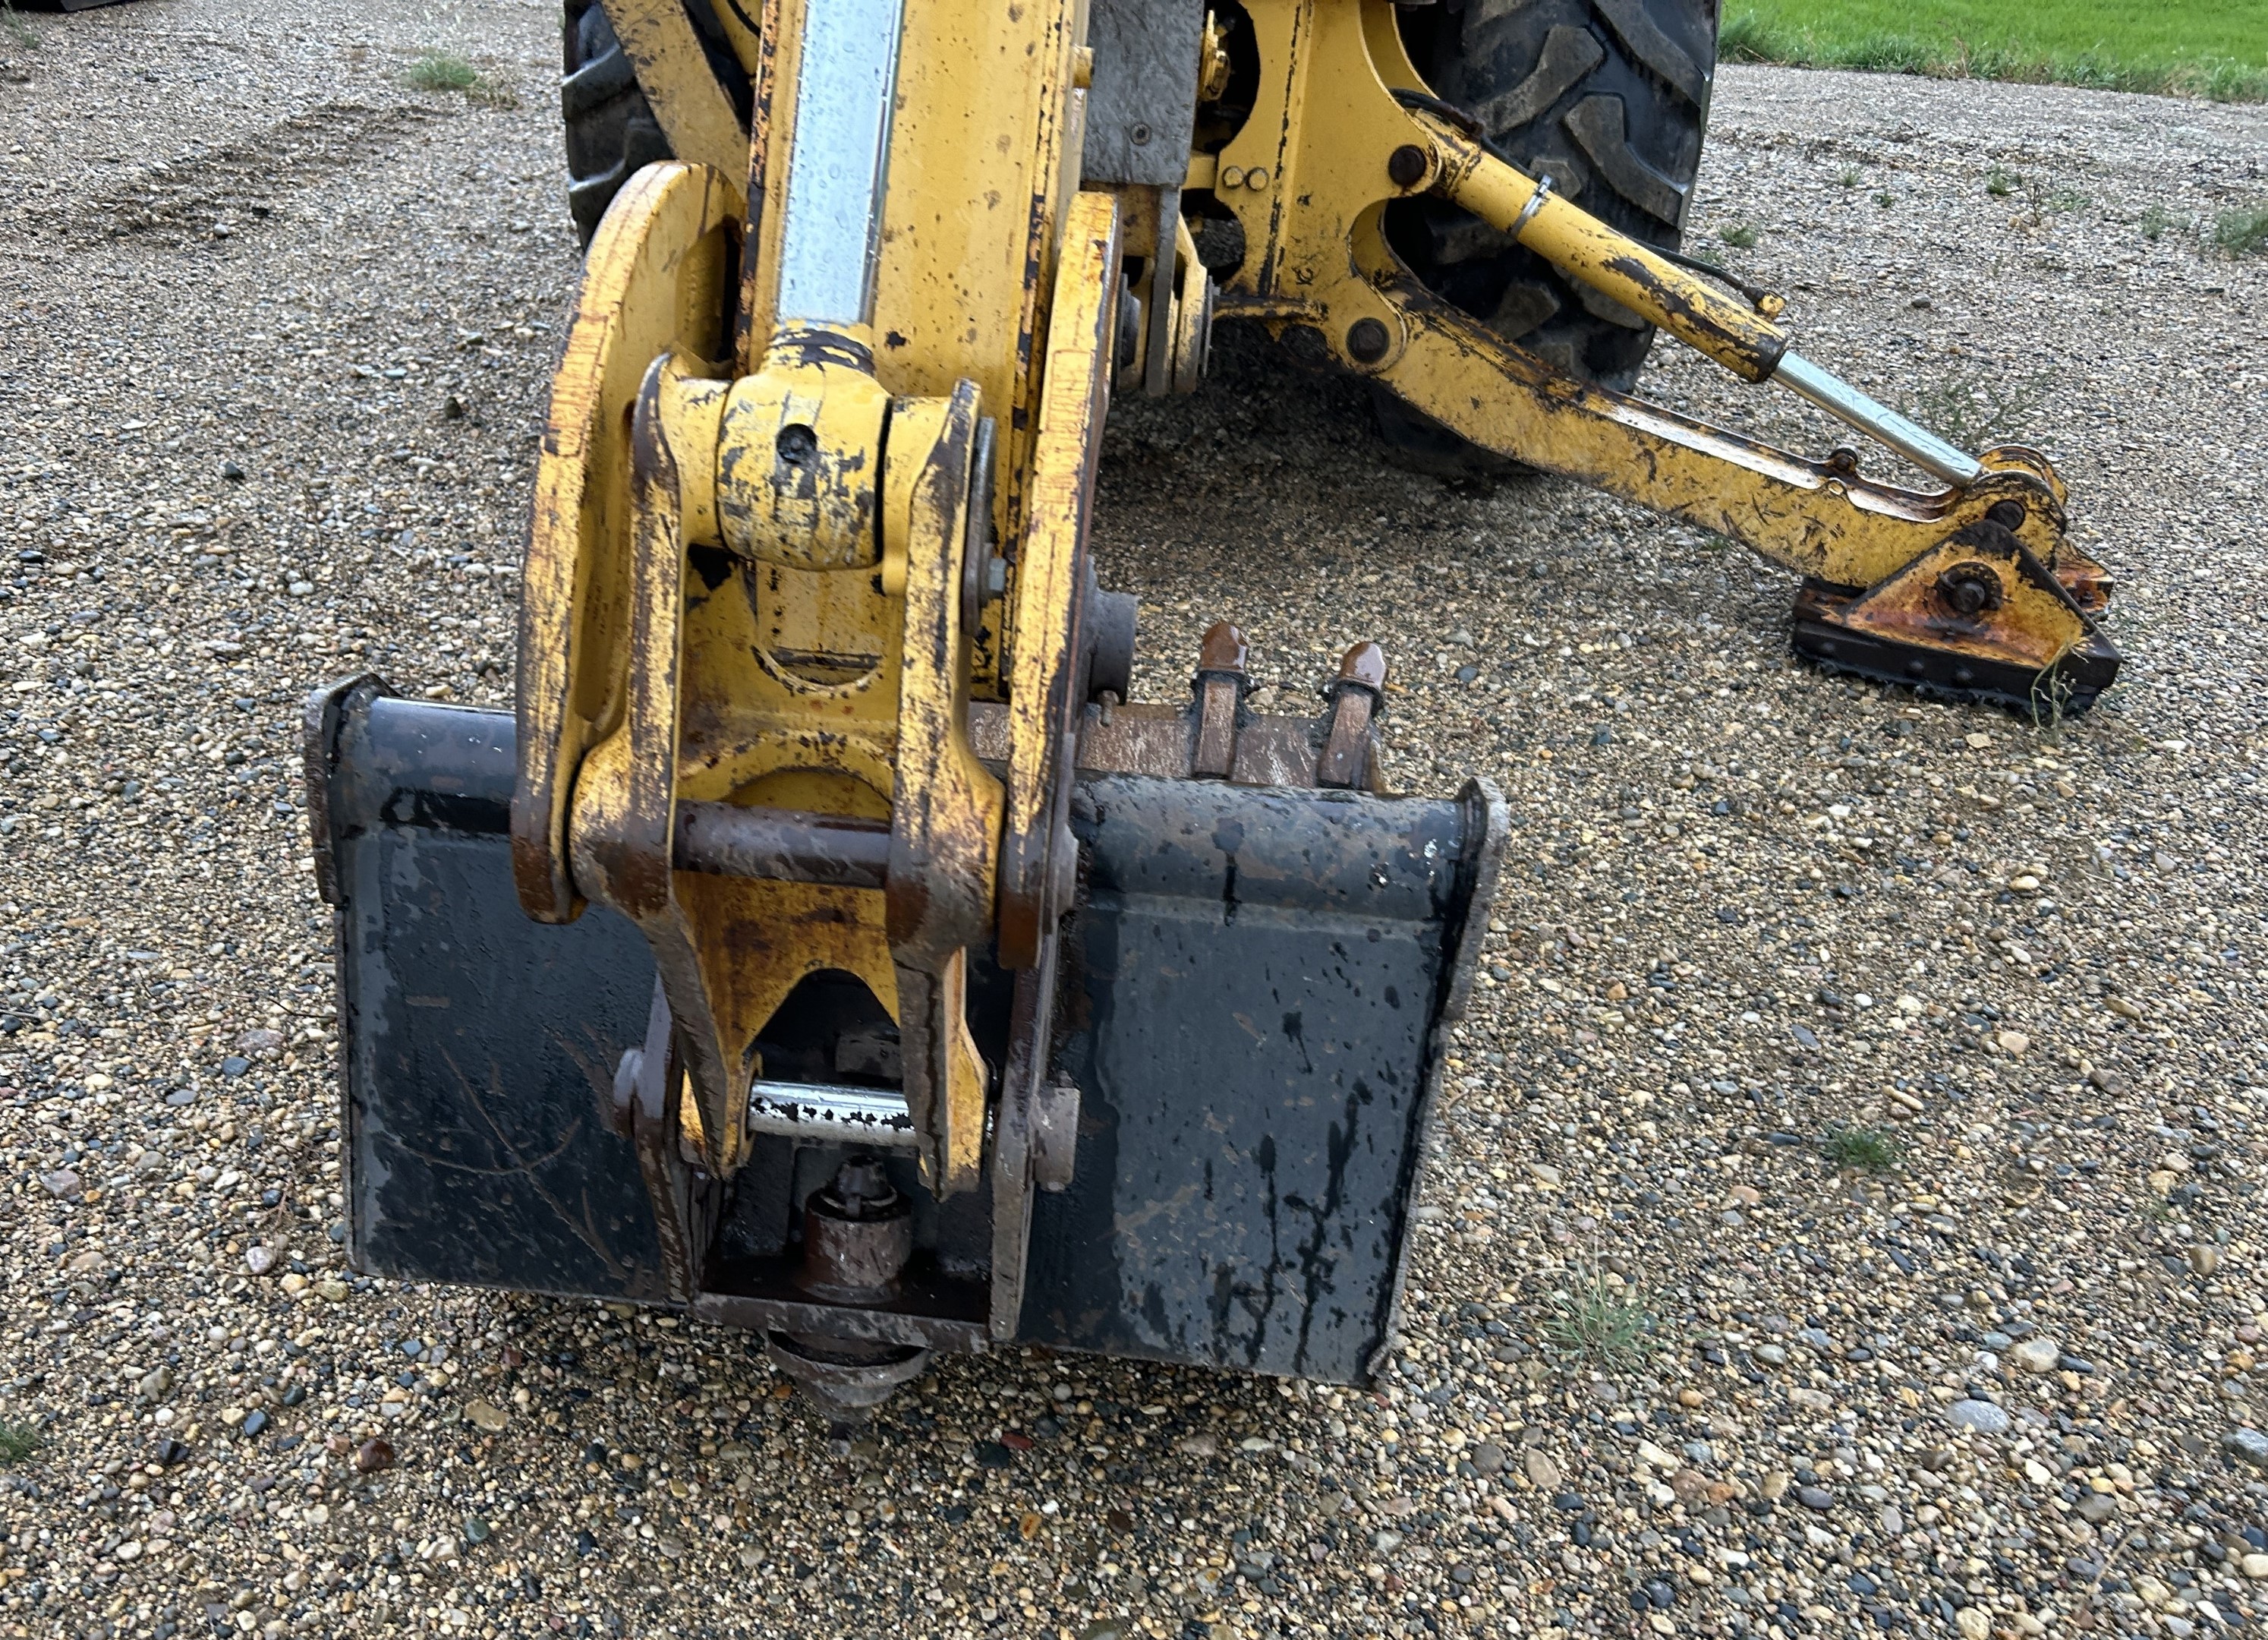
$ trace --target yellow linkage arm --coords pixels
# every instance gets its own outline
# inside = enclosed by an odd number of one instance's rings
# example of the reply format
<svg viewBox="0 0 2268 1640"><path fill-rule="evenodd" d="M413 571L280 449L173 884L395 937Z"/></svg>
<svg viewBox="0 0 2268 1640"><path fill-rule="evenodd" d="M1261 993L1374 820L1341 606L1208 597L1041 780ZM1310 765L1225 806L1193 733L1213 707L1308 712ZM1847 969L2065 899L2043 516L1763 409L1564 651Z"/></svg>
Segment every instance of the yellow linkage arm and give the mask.
<svg viewBox="0 0 2268 1640"><path fill-rule="evenodd" d="M1551 194L1550 177L1529 177L1437 117L1425 122L1435 125L1439 166L1432 191L1465 208L1578 280L1611 298L1750 382L1777 381L1951 484L1967 485L1984 471L1982 463L1792 351L1786 332L1712 284Z"/></svg>

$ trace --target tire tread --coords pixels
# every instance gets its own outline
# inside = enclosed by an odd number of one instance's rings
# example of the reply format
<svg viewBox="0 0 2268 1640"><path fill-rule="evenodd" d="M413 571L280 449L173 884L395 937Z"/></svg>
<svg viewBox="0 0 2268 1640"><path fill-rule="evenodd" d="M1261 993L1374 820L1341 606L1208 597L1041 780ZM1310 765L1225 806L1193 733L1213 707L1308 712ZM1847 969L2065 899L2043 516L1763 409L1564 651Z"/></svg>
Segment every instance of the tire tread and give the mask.
<svg viewBox="0 0 2268 1640"><path fill-rule="evenodd" d="M1436 6L1429 36L1412 40L1413 57L1441 95L1480 116L1493 139L1523 168L1551 175L1557 191L1626 234L1664 248L1677 248L1698 163L1715 54L1717 0L1469 0L1461 11ZM1622 391L1636 383L1653 332L1624 307L1596 298L1503 235L1452 208L1429 203L1395 207L1388 215L1388 237L1428 285L1556 366Z"/></svg>
<svg viewBox="0 0 2268 1640"><path fill-rule="evenodd" d="M567 201L581 240L587 246L608 205L627 180L644 166L674 158L673 149L599 0L564 0L561 104L567 166ZM745 122L750 90L746 78L724 46L708 0L688 0L688 6L711 63Z"/></svg>

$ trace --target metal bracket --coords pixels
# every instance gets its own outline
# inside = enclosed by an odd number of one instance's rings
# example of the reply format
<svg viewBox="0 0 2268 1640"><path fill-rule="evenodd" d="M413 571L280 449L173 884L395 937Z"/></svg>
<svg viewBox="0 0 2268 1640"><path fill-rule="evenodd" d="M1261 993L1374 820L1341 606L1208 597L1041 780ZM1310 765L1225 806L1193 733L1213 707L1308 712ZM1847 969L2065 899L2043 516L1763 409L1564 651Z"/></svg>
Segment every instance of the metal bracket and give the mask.
<svg viewBox="0 0 2268 1640"><path fill-rule="evenodd" d="M1081 1096L1076 1086L1058 1078L1038 1089L1033 1109L1031 1161L1032 1179L1044 1191L1059 1192L1068 1187L1075 1176L1076 1152Z"/></svg>
<svg viewBox="0 0 2268 1640"><path fill-rule="evenodd" d="M1090 0L1086 39L1094 56L1088 92L1081 168L1084 181L1104 185L1140 185L1178 188L1187 169L1193 138L1206 9L1202 0Z"/></svg>
<svg viewBox="0 0 2268 1640"><path fill-rule="evenodd" d="M644 1045L624 1053L615 1074L613 1111L615 1131L632 1141L652 1208L666 1293L672 1304L689 1307L701 1289L704 1254L713 1237L719 1193L714 1179L688 1165L681 1146L681 1097L685 1080L677 1062L671 1012L664 988L657 979Z"/></svg>
<svg viewBox="0 0 2268 1640"><path fill-rule="evenodd" d="M351 708L365 706L371 699L393 695L393 690L377 674L364 673L342 679L311 693L304 704L302 719L303 780L311 832L316 887L321 901L335 907L342 904L330 809L330 787L342 725Z"/></svg>

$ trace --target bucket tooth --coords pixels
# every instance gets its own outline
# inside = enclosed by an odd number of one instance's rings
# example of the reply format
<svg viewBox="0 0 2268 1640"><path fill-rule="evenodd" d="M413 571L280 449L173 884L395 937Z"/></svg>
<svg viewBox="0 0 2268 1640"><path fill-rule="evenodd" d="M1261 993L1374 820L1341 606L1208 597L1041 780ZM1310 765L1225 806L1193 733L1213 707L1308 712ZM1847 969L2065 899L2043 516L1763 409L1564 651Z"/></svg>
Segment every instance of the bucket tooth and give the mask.
<svg viewBox="0 0 2268 1640"><path fill-rule="evenodd" d="M1323 691L1332 711L1323 748L1319 757L1315 779L1318 787L1357 789L1367 784L1373 723L1382 710L1388 666L1384 650L1377 643L1366 641L1351 646L1343 657L1336 680Z"/></svg>
<svg viewBox="0 0 2268 1640"><path fill-rule="evenodd" d="M1252 687L1248 669L1248 643L1241 628L1223 620L1209 626L1201 641L1199 660L1194 680L1198 720L1190 773L1198 779L1227 779L1233 773L1245 700Z"/></svg>

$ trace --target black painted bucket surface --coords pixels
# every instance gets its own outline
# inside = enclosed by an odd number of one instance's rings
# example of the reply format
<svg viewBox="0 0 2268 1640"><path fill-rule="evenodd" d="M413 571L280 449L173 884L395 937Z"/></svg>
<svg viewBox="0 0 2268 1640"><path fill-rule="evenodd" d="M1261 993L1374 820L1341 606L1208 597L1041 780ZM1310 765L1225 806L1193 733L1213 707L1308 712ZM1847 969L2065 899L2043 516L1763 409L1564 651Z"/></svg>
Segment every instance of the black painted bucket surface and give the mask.
<svg viewBox="0 0 2268 1640"><path fill-rule="evenodd" d="M1086 898L1066 927L1056 1067L1084 1090L1075 1182L1036 1202L1021 1337L1059 1347L1344 1381L1361 1381L1390 1332L1438 1033L1487 825L1482 805L1119 777L1084 779L1075 802ZM634 1151L606 1120L615 1064L644 1035L654 972L644 943L624 920L597 907L565 927L534 924L518 907L506 833L515 761L510 715L382 698L355 700L339 719L326 802L339 897L350 1252L356 1268L394 1277L661 1303L660 1253Z"/></svg>
<svg viewBox="0 0 2268 1640"><path fill-rule="evenodd" d="M1086 783L1078 800L1088 896L1071 924L1071 960L1064 981L1075 1012L1057 1063L1084 1091L1077 1172L1070 1189L1037 1202L1023 1323L1027 1338L1093 1350L1343 1381L1360 1380L1388 1330L1452 939L1471 895L1467 810L1452 803L1108 777Z"/></svg>
<svg viewBox="0 0 2268 1640"><path fill-rule="evenodd" d="M634 1150L607 1122L614 1071L624 1050L643 1041L653 971L644 941L624 919L596 909L565 927L536 925L519 908L512 882L506 825L516 763L511 716L379 698L342 721L329 800L334 857L342 902L340 948L350 1260L369 1274L566 1295L657 1300L662 1295L659 1245Z"/></svg>

